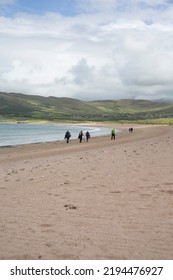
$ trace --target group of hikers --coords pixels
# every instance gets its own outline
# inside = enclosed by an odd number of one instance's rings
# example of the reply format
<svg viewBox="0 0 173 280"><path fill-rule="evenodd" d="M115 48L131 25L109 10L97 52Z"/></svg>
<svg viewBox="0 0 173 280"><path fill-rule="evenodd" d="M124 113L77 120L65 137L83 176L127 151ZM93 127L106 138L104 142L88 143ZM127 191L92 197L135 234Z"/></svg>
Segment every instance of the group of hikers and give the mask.
<svg viewBox="0 0 173 280"><path fill-rule="evenodd" d="M81 130L78 136L79 141L81 144L84 136L87 137L86 138L87 143L90 137L90 133L87 131L85 134L85 135L84 134L82 130ZM69 143L69 140L71 136L71 133L67 130L65 134L64 140L65 138L66 140L66 142ZM116 130L113 128L111 132L111 140L115 139ZM129 128L129 132L131 133L133 132L133 128Z"/></svg>
<svg viewBox="0 0 173 280"><path fill-rule="evenodd" d="M87 131L85 135L84 135L83 131L80 131L79 135L78 136L79 141L81 144L84 136L87 137L86 138L87 143L90 137L90 133ZM65 134L64 140L65 138L66 140L66 142L69 143L69 140L71 136L71 133L67 130Z"/></svg>
<svg viewBox="0 0 173 280"><path fill-rule="evenodd" d="M84 134L81 130L78 136L79 141L81 144ZM87 131L85 135L86 139L87 143L90 137L90 133Z"/></svg>

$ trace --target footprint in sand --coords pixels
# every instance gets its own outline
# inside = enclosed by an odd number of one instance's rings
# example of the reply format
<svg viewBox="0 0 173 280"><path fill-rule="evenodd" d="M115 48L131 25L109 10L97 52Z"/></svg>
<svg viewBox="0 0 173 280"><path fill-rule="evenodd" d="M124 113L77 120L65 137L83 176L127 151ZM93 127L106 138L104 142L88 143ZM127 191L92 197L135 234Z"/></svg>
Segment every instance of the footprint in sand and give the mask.
<svg viewBox="0 0 173 280"><path fill-rule="evenodd" d="M26 168L23 168L19 169L19 171L24 171L25 169Z"/></svg>
<svg viewBox="0 0 173 280"><path fill-rule="evenodd" d="M64 181L64 184L70 184L70 181Z"/></svg>
<svg viewBox="0 0 173 280"><path fill-rule="evenodd" d="M44 245L49 248L52 247L51 243L45 243Z"/></svg>
<svg viewBox="0 0 173 280"><path fill-rule="evenodd" d="M119 190L115 191L110 191L111 194L117 194L121 193L121 191L117 191Z"/></svg>
<svg viewBox="0 0 173 280"><path fill-rule="evenodd" d="M160 192L166 193L170 195L173 195L173 190L160 190Z"/></svg>
<svg viewBox="0 0 173 280"><path fill-rule="evenodd" d="M44 228L47 228L53 226L50 224L41 224L40 226Z"/></svg>
<svg viewBox="0 0 173 280"><path fill-rule="evenodd" d="M169 185L173 186L173 182L167 182L163 184L168 185Z"/></svg>

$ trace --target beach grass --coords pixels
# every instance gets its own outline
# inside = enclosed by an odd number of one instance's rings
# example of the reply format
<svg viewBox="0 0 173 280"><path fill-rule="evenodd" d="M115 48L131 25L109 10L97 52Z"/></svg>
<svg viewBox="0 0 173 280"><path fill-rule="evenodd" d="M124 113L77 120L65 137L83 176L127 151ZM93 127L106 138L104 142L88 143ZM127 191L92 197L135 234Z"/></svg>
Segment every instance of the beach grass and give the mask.
<svg viewBox="0 0 173 280"><path fill-rule="evenodd" d="M104 120L80 120L80 123L86 124L90 123L91 125L96 122L99 124L100 123L107 125L106 124L124 123L135 124L140 124L167 125L173 125L173 118L156 118L152 119L148 119L140 120L142 119L136 120L130 120L126 119L122 120L108 120L110 121ZM13 122L14 123L18 122L31 123L61 123L65 124L70 123L75 123L73 124L79 123L79 120L63 119L54 119L50 120L39 118L25 118L27 119L19 118L0 118L0 122L6 123L10 122L9 123Z"/></svg>

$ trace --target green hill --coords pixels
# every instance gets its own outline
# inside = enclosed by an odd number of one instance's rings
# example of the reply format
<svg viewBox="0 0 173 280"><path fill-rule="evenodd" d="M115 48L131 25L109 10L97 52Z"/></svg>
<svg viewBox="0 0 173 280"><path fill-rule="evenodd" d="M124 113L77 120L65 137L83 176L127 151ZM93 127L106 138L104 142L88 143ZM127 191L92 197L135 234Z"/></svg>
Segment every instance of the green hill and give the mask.
<svg viewBox="0 0 173 280"><path fill-rule="evenodd" d="M0 120L8 119L21 120L37 120L60 121L127 121L154 122L158 122L164 119L168 123L172 124L173 118L173 102L165 102L142 100L123 99L121 100L102 100L86 102L70 98L46 97L34 95L28 95L17 93L10 93L0 92Z"/></svg>

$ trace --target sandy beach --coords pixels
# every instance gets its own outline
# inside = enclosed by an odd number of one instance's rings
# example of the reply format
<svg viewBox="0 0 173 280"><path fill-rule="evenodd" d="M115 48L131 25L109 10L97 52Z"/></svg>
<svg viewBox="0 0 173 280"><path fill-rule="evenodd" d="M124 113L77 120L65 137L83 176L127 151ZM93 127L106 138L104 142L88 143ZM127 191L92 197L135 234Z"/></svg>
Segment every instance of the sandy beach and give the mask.
<svg viewBox="0 0 173 280"><path fill-rule="evenodd" d="M111 140L109 136L91 138L88 143L84 141L80 144L77 139L72 141L68 144L64 141L25 145L8 148L0 148L0 259L22 259L68 259L83 260L136 259L167 260L173 258L173 126L151 126L133 125L134 129L133 133L128 132L129 125L114 124L115 128L119 128L123 131L116 136L116 140Z"/></svg>

